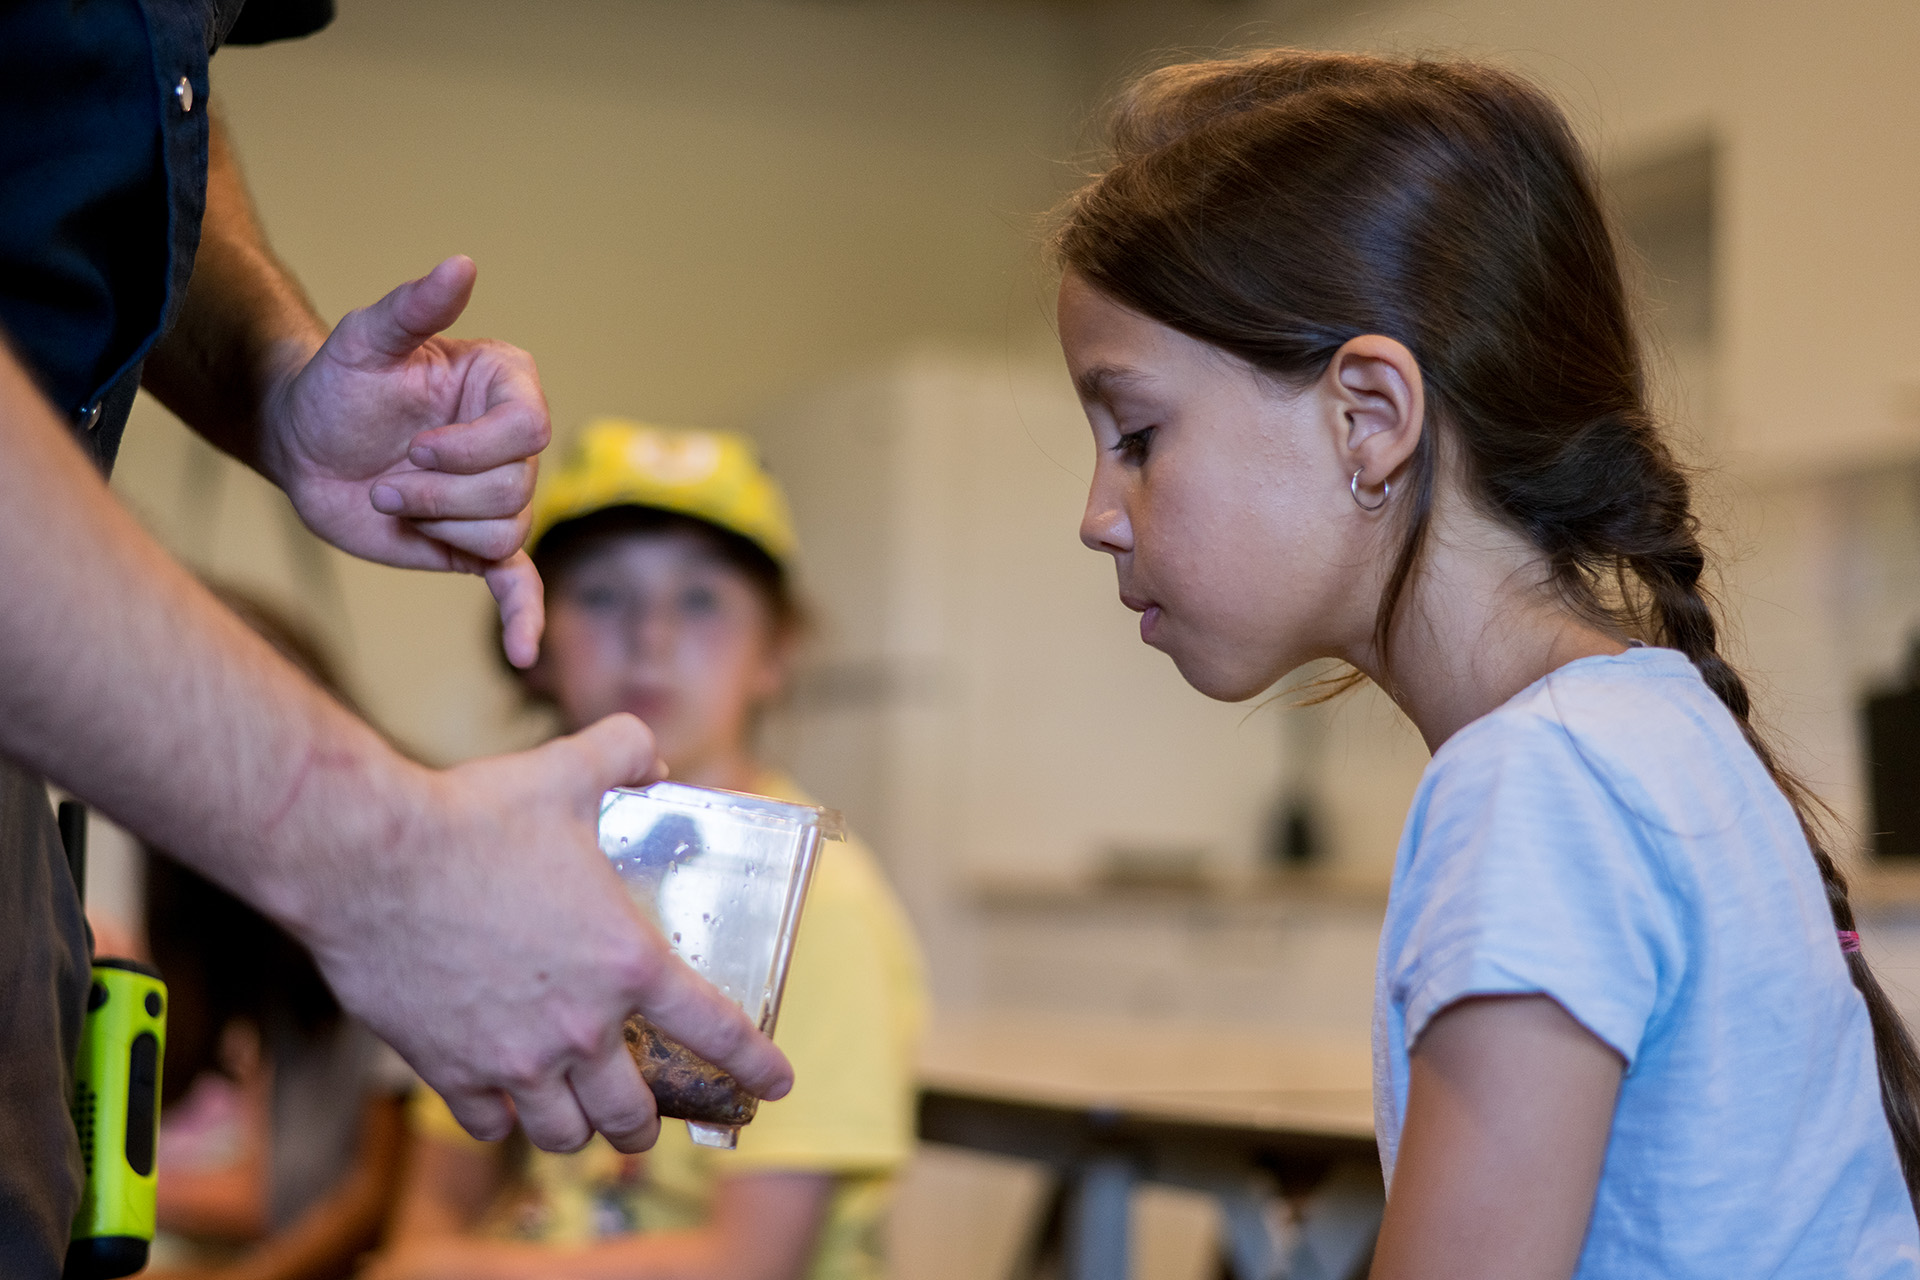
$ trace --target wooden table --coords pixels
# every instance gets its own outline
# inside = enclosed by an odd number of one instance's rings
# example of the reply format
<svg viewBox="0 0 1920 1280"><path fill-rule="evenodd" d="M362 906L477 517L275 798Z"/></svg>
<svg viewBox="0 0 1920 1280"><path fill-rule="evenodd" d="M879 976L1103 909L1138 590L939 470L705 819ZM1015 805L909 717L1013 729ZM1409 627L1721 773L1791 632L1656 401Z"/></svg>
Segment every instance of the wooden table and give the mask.
<svg viewBox="0 0 1920 1280"><path fill-rule="evenodd" d="M1366 1044L1174 1022L979 1012L938 1019L922 1053L920 1131L922 1139L1042 1162L1055 1173L1055 1190L1024 1264L1038 1271L1054 1252L1064 1259L1066 1280L1129 1280L1129 1193L1136 1180L1163 1182L1204 1191L1219 1199L1226 1228L1225 1264L1237 1280L1341 1280L1366 1259L1383 1205L1373 1133L1370 1056ZM1297 1222L1275 1226L1276 1192L1307 1208Z"/></svg>

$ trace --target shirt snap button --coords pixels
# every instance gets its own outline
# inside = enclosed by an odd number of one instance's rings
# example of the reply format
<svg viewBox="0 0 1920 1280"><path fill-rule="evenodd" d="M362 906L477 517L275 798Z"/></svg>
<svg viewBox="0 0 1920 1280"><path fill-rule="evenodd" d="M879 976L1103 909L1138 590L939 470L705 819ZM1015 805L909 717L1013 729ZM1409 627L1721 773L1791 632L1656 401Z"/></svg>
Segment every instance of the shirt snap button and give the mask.
<svg viewBox="0 0 1920 1280"><path fill-rule="evenodd" d="M182 75L174 89L175 96L179 101L183 113L191 113L194 103L194 94L192 86L188 78Z"/></svg>
<svg viewBox="0 0 1920 1280"><path fill-rule="evenodd" d="M82 409L78 416L79 425L83 431L91 431L97 426L102 414L102 405L99 401Z"/></svg>

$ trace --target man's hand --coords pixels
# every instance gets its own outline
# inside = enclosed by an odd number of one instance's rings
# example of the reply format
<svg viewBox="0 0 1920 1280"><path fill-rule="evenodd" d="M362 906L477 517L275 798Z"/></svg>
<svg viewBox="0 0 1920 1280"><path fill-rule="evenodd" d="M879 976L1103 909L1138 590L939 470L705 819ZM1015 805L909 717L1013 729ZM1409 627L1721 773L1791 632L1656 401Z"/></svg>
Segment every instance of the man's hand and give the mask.
<svg viewBox="0 0 1920 1280"><path fill-rule="evenodd" d="M286 490L309 527L342 550L385 564L483 574L499 605L508 657L522 667L532 662L544 620L538 579L520 548L537 455L550 436L547 409L530 356L504 343L440 338L465 307L476 275L472 261L455 257L328 330L297 282L267 244L224 127L216 115L211 127L206 212L194 272L179 319L147 359L142 383L191 427Z"/></svg>
<svg viewBox="0 0 1920 1280"><path fill-rule="evenodd" d="M618 715L535 750L425 774L424 802L378 835L383 855L376 878L300 911L301 931L343 1002L404 1055L478 1138L504 1137L516 1116L532 1141L545 1149L572 1150L600 1130L621 1151L645 1150L657 1136L656 1108L621 1037L622 1024L636 1010L762 1096L780 1096L790 1085L792 1069L739 1008L679 961L637 910L597 843L599 803L605 789L661 777L650 732L632 716ZM292 811L303 815L337 783L317 778Z"/></svg>
<svg viewBox="0 0 1920 1280"><path fill-rule="evenodd" d="M326 541L359 557L396 566L483 574L499 605L508 657L518 666L532 663L543 625L542 586L521 546L525 536L538 456L552 435L547 408L531 356L505 343L440 337L465 309L477 272L470 259L454 256L427 275L344 317L311 358L269 392L261 415L258 455L260 469L285 491L306 524Z"/></svg>
<svg viewBox="0 0 1920 1280"><path fill-rule="evenodd" d="M343 1003L396 1045L477 1132L499 1136L515 1113L538 1144L577 1147L596 1124L629 1151L649 1142L657 1129L653 1105L620 1035L625 1018L638 1011L764 1097L784 1094L792 1075L783 1057L738 1008L677 960L633 904L597 843L598 801L605 788L658 776L654 740L639 720L621 715L531 752L437 772L408 761L221 606L129 516L18 363L0 346L0 601L0 753L53 781L275 918L309 945Z"/></svg>

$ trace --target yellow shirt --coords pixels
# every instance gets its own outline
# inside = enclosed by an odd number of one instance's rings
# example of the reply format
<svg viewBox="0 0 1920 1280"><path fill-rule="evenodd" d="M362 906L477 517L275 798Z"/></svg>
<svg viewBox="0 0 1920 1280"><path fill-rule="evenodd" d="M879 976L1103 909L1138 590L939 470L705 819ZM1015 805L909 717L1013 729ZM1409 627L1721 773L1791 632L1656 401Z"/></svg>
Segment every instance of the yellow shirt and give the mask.
<svg viewBox="0 0 1920 1280"><path fill-rule="evenodd" d="M893 1178L912 1151L915 1120L914 1057L927 1006L920 957L906 918L867 847L854 839L823 843L794 948L775 1038L795 1067L796 1087L779 1102L763 1103L733 1152L696 1147L678 1121L665 1121L658 1145L644 1157L623 1157L598 1137L580 1152L562 1155L531 1151L515 1192L489 1216L489 1232L558 1244L578 1244L625 1233L693 1228L703 1224L716 1184L730 1174L767 1169L831 1173L838 1179L809 1274L810 1280L878 1280L883 1272L879 1238ZM416 1128L428 1137L475 1147L436 1095L420 1089L414 1105ZM766 795L808 804L790 781L775 777L762 783Z"/></svg>

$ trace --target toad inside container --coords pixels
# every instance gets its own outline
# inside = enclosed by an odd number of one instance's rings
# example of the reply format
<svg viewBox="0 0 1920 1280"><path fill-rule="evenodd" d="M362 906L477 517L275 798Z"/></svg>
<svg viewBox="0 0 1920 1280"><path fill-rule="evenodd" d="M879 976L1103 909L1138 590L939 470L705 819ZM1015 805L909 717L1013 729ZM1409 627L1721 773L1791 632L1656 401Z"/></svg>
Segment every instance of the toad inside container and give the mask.
<svg viewBox="0 0 1920 1280"><path fill-rule="evenodd" d="M599 842L637 902L667 938L676 954L747 1012L765 1034L773 1035L796 931L821 840L845 838L840 815L836 811L733 792L662 781L644 789L614 789L602 796ZM625 1026L626 1039L663 1116L684 1119L696 1144L732 1148L740 1126L751 1121L759 1103L727 1074L636 1016Z"/></svg>

